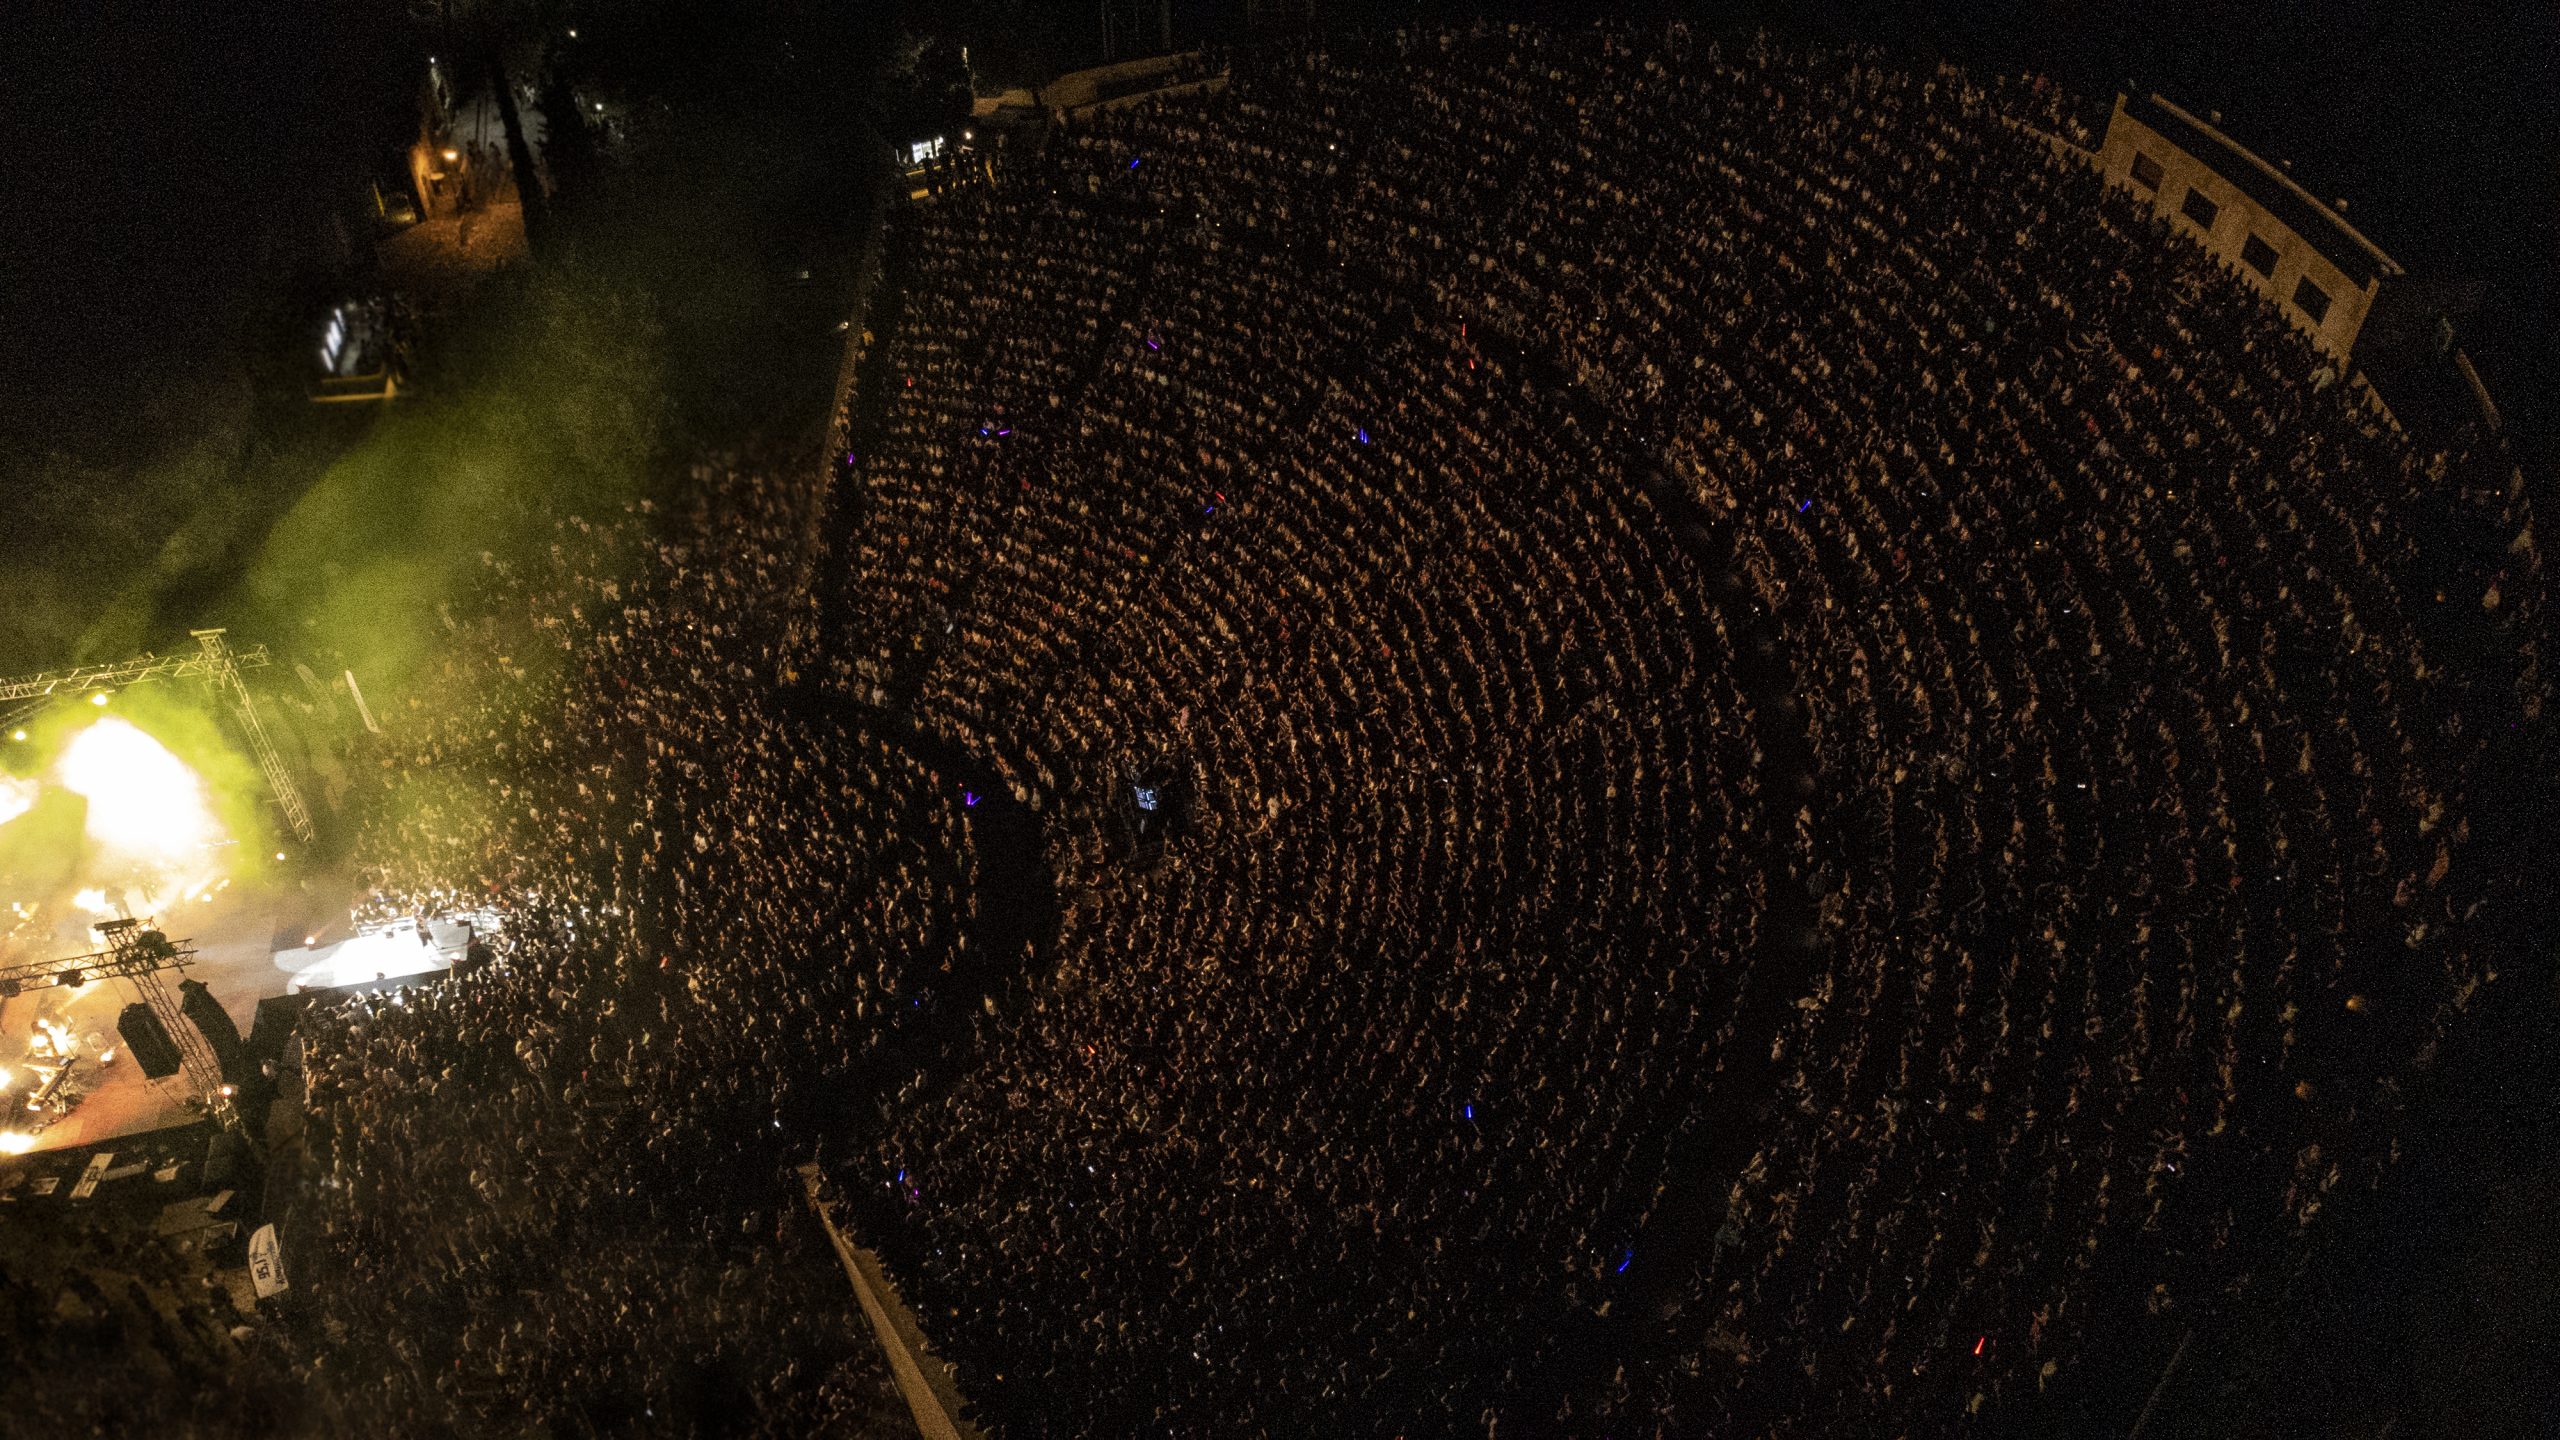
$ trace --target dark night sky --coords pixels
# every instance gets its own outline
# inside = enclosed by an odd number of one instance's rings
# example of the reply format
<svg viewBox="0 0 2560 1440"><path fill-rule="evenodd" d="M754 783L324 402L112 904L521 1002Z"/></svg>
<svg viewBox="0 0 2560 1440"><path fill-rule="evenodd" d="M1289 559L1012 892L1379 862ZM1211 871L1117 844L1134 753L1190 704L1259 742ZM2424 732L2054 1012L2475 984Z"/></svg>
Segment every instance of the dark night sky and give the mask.
<svg viewBox="0 0 2560 1440"><path fill-rule="evenodd" d="M115 449L120 439L148 442L147 400L211 369L230 367L229 342L272 319L277 293L314 235L314 206L343 196L361 172L352 168L403 107L391 35L380 22L397 7L340 0L268 0L242 5L131 4L110 0L21 0L0 28L0 274L0 442Z"/></svg>

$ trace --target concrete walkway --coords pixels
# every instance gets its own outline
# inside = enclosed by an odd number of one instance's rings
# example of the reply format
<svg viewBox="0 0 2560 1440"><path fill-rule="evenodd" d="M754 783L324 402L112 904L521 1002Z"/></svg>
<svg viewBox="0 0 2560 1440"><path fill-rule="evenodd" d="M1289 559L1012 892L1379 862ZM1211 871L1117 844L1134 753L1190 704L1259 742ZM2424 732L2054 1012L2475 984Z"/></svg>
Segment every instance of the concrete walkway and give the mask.
<svg viewBox="0 0 2560 1440"><path fill-rule="evenodd" d="M798 1167L809 1204L839 1256L888 1361L897 1386L908 1403L924 1440L986 1440L980 1429L960 1416L965 1404L950 1366L933 1353L916 1321L884 1273L875 1254L857 1245L837 1224L833 1204L823 1196L824 1181L818 1165Z"/></svg>

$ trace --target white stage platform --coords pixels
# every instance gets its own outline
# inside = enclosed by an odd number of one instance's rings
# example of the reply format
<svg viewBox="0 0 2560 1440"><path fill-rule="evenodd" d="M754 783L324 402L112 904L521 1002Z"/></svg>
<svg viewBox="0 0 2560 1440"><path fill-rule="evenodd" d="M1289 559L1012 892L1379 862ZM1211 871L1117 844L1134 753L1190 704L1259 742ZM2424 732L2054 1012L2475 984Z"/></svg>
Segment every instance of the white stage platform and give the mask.
<svg viewBox="0 0 2560 1440"><path fill-rule="evenodd" d="M361 930L347 939L322 945L278 950L273 957L276 968L289 974L284 993L293 994L444 971L462 960L474 936L495 931L494 916L464 915L430 920L424 934L413 919Z"/></svg>
<svg viewBox="0 0 2560 1440"><path fill-rule="evenodd" d="M267 942L287 903L282 895L230 893L175 933L194 942L198 957L187 973L205 982L245 1036L252 1030L258 1001L272 996L440 974L462 961L473 938L496 933L498 916L470 913L432 920L423 939L415 919L365 928L334 942L278 949ZM0 1002L0 1064L23 1072L24 1041L34 1018L41 1013L61 1021L80 1037L84 1056L112 1055L103 1065L84 1058L75 1074L89 1092L73 1111L34 1137L33 1150L68 1148L193 1121L183 1077L153 1082L141 1074L115 1034L115 1014L137 994L126 984L93 981L76 989L33 992ZM344 909L334 929L345 929Z"/></svg>

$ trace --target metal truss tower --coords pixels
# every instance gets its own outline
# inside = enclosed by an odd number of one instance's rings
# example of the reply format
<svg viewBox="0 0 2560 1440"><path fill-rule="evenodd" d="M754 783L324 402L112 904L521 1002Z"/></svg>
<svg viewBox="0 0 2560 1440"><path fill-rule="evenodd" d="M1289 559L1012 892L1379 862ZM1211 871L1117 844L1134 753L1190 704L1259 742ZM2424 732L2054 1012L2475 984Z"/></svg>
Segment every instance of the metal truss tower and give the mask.
<svg viewBox="0 0 2560 1440"><path fill-rule="evenodd" d="M308 843L315 834L310 814L290 774L270 741L252 695L238 672L272 663L264 645L235 651L226 644L224 629L191 631L200 646L196 653L169 657L145 656L111 664L87 666L0 681L0 706L10 707L0 718L0 724L9 723L64 698L162 679L199 679L219 694L238 719L272 793L296 839Z"/></svg>
<svg viewBox="0 0 2560 1440"><path fill-rule="evenodd" d="M264 728L253 696L239 675L237 659L224 641L225 630L217 628L190 632L200 644L204 678L213 689L227 693L272 792L297 840L308 843L313 837L315 827L290 773L276 752Z"/></svg>
<svg viewBox="0 0 2560 1440"><path fill-rule="evenodd" d="M242 1121L225 1090L218 1057L160 980L163 972L186 969L196 952L188 942L176 941L132 918L102 922L94 927L108 943L106 951L0 966L0 1001L32 990L75 987L96 979L122 980L131 985L178 1049L185 1075L218 1123L238 1130Z"/></svg>

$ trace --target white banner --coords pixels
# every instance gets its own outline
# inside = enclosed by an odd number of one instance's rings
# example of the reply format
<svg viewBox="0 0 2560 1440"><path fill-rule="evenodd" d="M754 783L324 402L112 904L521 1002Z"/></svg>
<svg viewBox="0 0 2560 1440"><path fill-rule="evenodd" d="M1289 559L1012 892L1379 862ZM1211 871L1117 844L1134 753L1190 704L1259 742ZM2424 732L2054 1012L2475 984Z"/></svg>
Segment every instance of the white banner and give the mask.
<svg viewBox="0 0 2560 1440"><path fill-rule="evenodd" d="M287 1289L288 1285L281 1262L279 1243L275 1226L271 1223L262 1226L254 1233L249 1248L249 1269L257 1297L261 1299L271 1298Z"/></svg>
<svg viewBox="0 0 2560 1440"><path fill-rule="evenodd" d="M344 676L361 719L369 732L379 736L382 731L362 694L354 672L351 668L344 671Z"/></svg>
<svg viewBox="0 0 2560 1440"><path fill-rule="evenodd" d="M71 1192L71 1199L84 1200L94 1194L112 1164L113 1152L98 1152L93 1154Z"/></svg>

